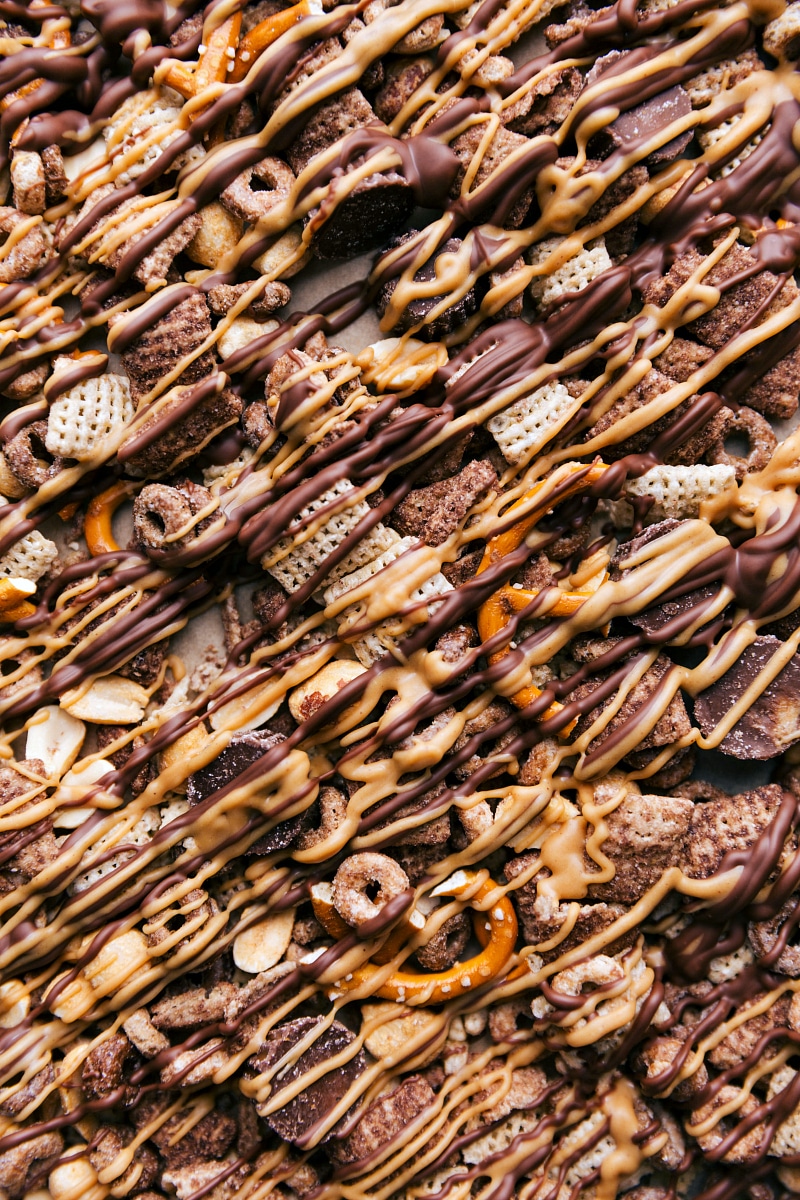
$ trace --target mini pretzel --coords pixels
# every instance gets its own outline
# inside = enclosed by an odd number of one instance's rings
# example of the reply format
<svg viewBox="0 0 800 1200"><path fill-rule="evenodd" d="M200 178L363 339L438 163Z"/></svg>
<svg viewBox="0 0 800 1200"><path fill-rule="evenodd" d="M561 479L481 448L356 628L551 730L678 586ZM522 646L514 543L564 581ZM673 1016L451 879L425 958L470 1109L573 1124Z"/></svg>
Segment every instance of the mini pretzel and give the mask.
<svg viewBox="0 0 800 1200"><path fill-rule="evenodd" d="M121 549L112 532L112 519L115 512L124 501L130 497L130 485L123 482L118 482L93 499L88 506L84 522L84 537L90 552L93 556L116 551Z"/></svg>
<svg viewBox="0 0 800 1200"><path fill-rule="evenodd" d="M48 48L56 50L65 49L71 46L71 33L69 29L58 28L48 36L47 27L60 22L45 22L42 27L42 36L34 40L34 45L40 46L43 44ZM42 86L45 81L42 77L38 77L0 98L0 113L4 112L19 100L29 95ZM48 0L32 0L28 6L31 9L48 7Z"/></svg>
<svg viewBox="0 0 800 1200"><path fill-rule="evenodd" d="M238 42L241 23L241 13L235 13L214 30L208 37L204 52L194 67L179 61L171 64L162 81L188 99L199 95L212 84L225 82L232 77L235 50Z"/></svg>
<svg viewBox="0 0 800 1200"><path fill-rule="evenodd" d="M270 16L255 26L239 42L230 78L232 82L238 82L245 77L255 61L269 45L275 41L285 32L304 17L310 14L310 8L307 0L302 0L298 4Z"/></svg>
<svg viewBox="0 0 800 1200"><path fill-rule="evenodd" d="M379 997L404 1003L436 1004L445 1002L486 983L500 974L514 951L518 928L516 915L511 901L505 896L494 903L488 911L476 913L476 930L482 925L489 925L487 943L477 955L463 963L457 963L447 970L430 974L396 971L370 993ZM460 870L432 891L431 895L458 897L471 892L467 899L469 906L476 906L498 887L490 877L476 886L480 876L473 872ZM374 963L367 963L336 985L340 988L350 990L370 984L381 968Z"/></svg>
<svg viewBox="0 0 800 1200"><path fill-rule="evenodd" d="M36 592L36 584L27 579L9 576L0 578L0 623L12 623L35 612L35 606L28 602L27 598Z"/></svg>
<svg viewBox="0 0 800 1200"><path fill-rule="evenodd" d="M542 493L535 507L521 520L491 540L487 545L477 575L483 572L507 554L518 548L526 536L551 506L552 492L571 475L577 476L558 496L559 501L590 487L599 479L607 468L602 463L588 467L571 462L558 469L509 508L508 514L528 503L531 499ZM511 587L506 583L480 607L478 615L478 631L482 642L486 642L508 623L510 611L520 612L539 595L539 589L529 590ZM564 616L573 614L593 593L593 589L578 589L570 592L560 592L554 606L548 610L548 615ZM541 690L531 684L510 698L515 705L523 709L541 695ZM489 655L489 663L496 664L510 652L506 647ZM562 709L562 705L554 702L543 715L543 719L550 718ZM572 726L561 732L567 733Z"/></svg>

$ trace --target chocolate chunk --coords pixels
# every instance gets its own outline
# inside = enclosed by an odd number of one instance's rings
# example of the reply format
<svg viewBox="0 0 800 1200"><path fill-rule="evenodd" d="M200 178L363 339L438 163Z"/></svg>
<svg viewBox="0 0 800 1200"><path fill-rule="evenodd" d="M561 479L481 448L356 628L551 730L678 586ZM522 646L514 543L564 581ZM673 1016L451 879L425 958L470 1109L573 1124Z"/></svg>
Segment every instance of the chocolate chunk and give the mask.
<svg viewBox="0 0 800 1200"><path fill-rule="evenodd" d="M422 324L429 313L441 303L443 296L417 296L407 304L390 332L401 333L420 325L415 335L421 339L429 341L439 340L463 324L478 307L478 300L473 287L466 294L457 300L430 322ZM436 260L441 253L455 254L462 245L461 239L451 237L415 273L414 280L421 283L433 280L436 275ZM381 288L376 304L379 317L383 317L397 285L396 279L390 279ZM390 249L403 245L416 236L413 231L394 240L390 245Z"/></svg>
<svg viewBox="0 0 800 1200"><path fill-rule="evenodd" d="M590 151L604 158L617 149L629 153L662 132L668 130L678 121L692 113L692 106L688 94L680 85L676 85L632 108L625 112L591 139ZM597 60L586 76L587 87L602 79L607 79L626 70L629 51L612 51ZM653 150L645 160L650 166L658 166L671 161L684 151L693 137L693 132L690 128Z"/></svg>
<svg viewBox="0 0 800 1200"><path fill-rule="evenodd" d="M745 759L769 759L779 755L800 738L800 654L795 654L772 682L765 687L717 747L722 753ZM765 669L782 644L777 638L768 635L759 637L747 647L724 676L695 699L695 720L707 738L743 695L753 684L758 674Z"/></svg>
<svg viewBox="0 0 800 1200"><path fill-rule="evenodd" d="M247 1060L254 1075L266 1072L316 1027L321 1031L311 1045L297 1060L284 1067L272 1081L271 1100L306 1074L314 1075L300 1093L276 1111L261 1113L271 1129L287 1141L298 1142L330 1113L346 1094L354 1082L366 1069L366 1057L360 1049L345 1062L328 1071L320 1070L329 1059L341 1055L356 1039L353 1033L336 1020L325 1030L322 1018L302 1017L286 1023L270 1031L260 1053Z"/></svg>
<svg viewBox="0 0 800 1200"><path fill-rule="evenodd" d="M157 679L162 667L167 648L169 642L165 640L147 647L133 656L126 664L119 668L119 674L131 679L145 687L151 686Z"/></svg>
<svg viewBox="0 0 800 1200"><path fill-rule="evenodd" d="M407 221L414 206L413 193L405 179L397 171L388 171L383 174L374 174L362 181L344 198L339 200L322 224L316 224L323 209L313 210L310 217L314 232L311 244L314 254L321 259L349 258L372 250L381 244Z"/></svg>
<svg viewBox="0 0 800 1200"><path fill-rule="evenodd" d="M264 756L270 749L284 741L283 737L264 731L258 731L234 735L229 744L214 761L189 776L187 780L187 797L190 804L198 804L236 778L247 768Z"/></svg>
<svg viewBox="0 0 800 1200"><path fill-rule="evenodd" d="M718 585L710 584L701 588L693 590L678 598L654 606L642 612L629 615L630 622L649 635L655 635L672 621L686 614L686 622L699 619L703 608L719 591ZM676 626L676 634L686 628L686 623L682 622L679 630ZM687 615L693 613L692 619Z"/></svg>
<svg viewBox="0 0 800 1200"><path fill-rule="evenodd" d="M381 174L374 174L361 181L344 197L341 181L335 178L333 184L337 191L336 204L325 202L308 216L313 231L312 247L318 258L333 259L357 255L382 243L404 223L413 208L413 193L405 178L394 169ZM357 129L373 128L380 133L385 129L359 88L350 88L319 108L287 150L287 158L298 176L312 159Z"/></svg>
<svg viewBox="0 0 800 1200"><path fill-rule="evenodd" d="M212 763L189 776L187 780L187 799L191 805L198 804L235 779L250 766L264 756L268 751L286 740L284 734L263 730L234 735L229 744ZM288 848L303 831L314 825L313 806L303 812L277 824L254 843L244 853L244 857L258 857Z"/></svg>
<svg viewBox="0 0 800 1200"><path fill-rule="evenodd" d="M611 560L611 578L620 578L624 573L622 566L626 560L634 557L641 549L676 529L682 522L675 518L669 518L649 526L641 533L629 541L619 544Z"/></svg>

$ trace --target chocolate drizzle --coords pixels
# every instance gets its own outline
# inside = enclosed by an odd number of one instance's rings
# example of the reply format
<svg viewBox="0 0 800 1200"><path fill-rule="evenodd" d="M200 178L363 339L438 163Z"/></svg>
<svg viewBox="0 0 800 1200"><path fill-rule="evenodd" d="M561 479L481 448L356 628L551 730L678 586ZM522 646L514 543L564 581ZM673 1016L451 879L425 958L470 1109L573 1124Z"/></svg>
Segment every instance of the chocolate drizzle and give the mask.
<svg viewBox="0 0 800 1200"><path fill-rule="evenodd" d="M756 70L699 104L690 89L759 46L772 11L686 0L665 8L622 0L551 34L552 47L513 70L498 58L516 35L504 0L450 6L421 63L423 81L389 123L355 121L292 174L293 182L212 266L191 273L185 239L162 279L142 281L141 267L246 171L271 156L292 156L311 125L356 89L365 105L401 37L413 43L436 6L350 4L304 11L229 81L204 75L232 8L145 0L86 0L70 46L65 9L0 1L19 50L0 63L1 155L63 149L68 179L58 201L29 219L49 232L39 255L4 287L0 384L9 395L36 366L105 335L107 350L68 361L2 417L3 469L21 482L2 511L1 554L123 482L125 499L161 488L190 515L176 534L116 550L103 530L85 558L60 568L4 630L4 773L26 756L0 815L3 1005L24 994L19 1021L0 1032L4 1121L0 1157L56 1134L62 1163L95 1160L106 1124L126 1124L168 1096L190 1133L223 1095L255 1108L258 1149L232 1141L181 1197L231 1194L253 1178L290 1189L297 1162L266 1133L277 1095L302 1052L256 1067L271 1031L294 1019L336 1020L349 1036L339 1062L313 1062L313 1086L367 1052L337 1112L322 1110L293 1141L317 1179L302 1186L318 1200L383 1193L577 1198L586 1188L606 1200L639 1176L674 1197L693 1158L711 1166L699 1200L781 1196L773 1165L800 1166L784 1139L798 1107L796 977L784 972L800 923L797 784L738 797L752 824L710 870L697 869L687 849L719 796L682 796L670 773L685 754L725 746L727 717L702 735L693 702L723 682L763 628L791 619L800 601L800 480L794 436L785 437L770 461L654 537L655 492L633 497L632 482L673 467L728 412L749 408L766 375L782 372L800 345L800 310L792 278L799 261L800 92L790 67ZM414 198L423 226L378 255L371 272L302 312L290 310L224 355L226 286L287 278L343 206L381 175ZM121 354L124 370L185 302L215 316L172 374L144 387L124 441L58 468L17 457L31 426ZM358 971L417 971L418 916L472 910L473 940L455 965L464 975L501 896L521 918L517 949L492 973L419 1005L396 993L390 1019ZM403 334L400 371L387 383L346 350L308 348L347 329L388 291L383 333L394 337L414 302L475 300L429 358ZM440 539L428 527L351 596L335 587L371 543L393 546L414 500L476 464L494 481ZM130 1052L123 1083L91 1095L83 1064L143 1009L150 1015L197 980L205 1004L218 984L228 999L216 1016L156 1029L158 1050ZM627 882L615 813L636 800L670 805L691 824L634 900L596 902L595 888ZM33 752L43 712L74 712L107 679L139 700L139 714L55 771ZM308 902L362 851L407 864L406 882L374 917L336 937ZM134 164L118 146L84 171L80 152L112 142L121 105L179 78L178 66L209 87L152 137L157 152ZM526 459L504 457L494 418L541 389L576 402ZM217 602L230 623L222 671L191 680L164 641ZM306 547L311 566L251 627L231 619L231 587L278 570ZM314 950L295 942L262 972L241 968L239 945L269 917L300 911ZM412 1080L430 1097L377 1147L346 1163L374 1108ZM540 248L579 254L603 244L610 266L542 300ZM571 71L580 79L568 114L522 138L522 129ZM456 870L490 874L497 892L483 901L434 889ZM138 464L196 421L198 449L151 473ZM259 757L226 775L239 726L270 730ZM374 1034L411 1014L429 1021L384 1058ZM442 1047L480 1025L465 1066L438 1073ZM763 709L773 676L751 681L733 726ZM704 343L707 316L729 311L757 290L726 335ZM669 350L690 337L698 357L684 378L668 374ZM57 1082L6 1112L39 1070L40 1051ZM475 637L476 615L518 588L487 637ZM466 68L483 46L500 77L479 86ZM330 694L312 689L329 663L352 667ZM206 430L201 417L223 396L235 415ZM185 777L208 769L212 788L197 804ZM128 224L158 198L166 205L157 223ZM156 1144L160 1117L143 1117L141 1145ZM628 221L638 226L635 249L613 250ZM501 130L512 150L492 162L489 145ZM789 663L799 638L793 627L779 645ZM81 755L104 765L81 785ZM717 271L728 247L739 255L735 272ZM116 978L123 946L139 965ZM684 1125L676 1149L664 1111ZM342 525L319 559L316 538ZM410 337L430 335L432 307ZM331 793L346 817L328 824ZM287 238L283 263L262 266ZM539 519L513 540L522 513ZM473 634L449 657L456 630ZM115 187L82 209L103 182Z"/></svg>

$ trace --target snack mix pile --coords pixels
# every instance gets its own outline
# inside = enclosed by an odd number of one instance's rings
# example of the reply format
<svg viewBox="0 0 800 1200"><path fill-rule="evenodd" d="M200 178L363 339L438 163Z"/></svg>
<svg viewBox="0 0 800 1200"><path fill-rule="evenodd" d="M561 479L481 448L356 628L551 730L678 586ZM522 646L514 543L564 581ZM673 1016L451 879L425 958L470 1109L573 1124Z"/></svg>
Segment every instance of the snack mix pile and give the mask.
<svg viewBox="0 0 800 1200"><path fill-rule="evenodd" d="M800 0L622 0L597 8L578 0L211 0L0 1L0 713L0 1200L466 1200L780 1200L800 1192L800 433L793 432L800 382Z"/></svg>

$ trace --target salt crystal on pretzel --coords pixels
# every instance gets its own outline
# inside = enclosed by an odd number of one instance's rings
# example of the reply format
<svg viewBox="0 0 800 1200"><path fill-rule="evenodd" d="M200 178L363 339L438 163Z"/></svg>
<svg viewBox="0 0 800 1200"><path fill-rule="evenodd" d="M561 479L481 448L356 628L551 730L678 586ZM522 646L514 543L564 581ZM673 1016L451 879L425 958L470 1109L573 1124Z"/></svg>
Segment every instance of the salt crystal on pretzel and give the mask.
<svg viewBox="0 0 800 1200"><path fill-rule="evenodd" d="M58 550L56 544L35 529L26 534L0 558L0 576L15 577L37 582L47 571L58 556Z"/></svg>
<svg viewBox="0 0 800 1200"><path fill-rule="evenodd" d="M545 307L565 295L581 291L613 265L607 250L604 239L600 237L580 249L562 264L548 270L546 275L534 277L530 286L531 294L540 307ZM535 266L543 263L566 240L560 237L546 238L534 246L529 254L531 264Z"/></svg>
<svg viewBox="0 0 800 1200"><path fill-rule="evenodd" d="M729 466L696 464L692 465L664 465L653 468L638 478L629 480L626 486L627 495L652 497L658 510L668 517L680 518L697 516L702 502L722 493L735 485L735 469Z"/></svg>
<svg viewBox="0 0 800 1200"><path fill-rule="evenodd" d="M45 444L48 452L62 457L86 461L101 453L108 438L121 433L135 413L128 380L125 376L109 373L82 381L52 401L49 411ZM69 358L56 358L55 370L67 370L75 364Z"/></svg>
<svg viewBox="0 0 800 1200"><path fill-rule="evenodd" d="M341 507L334 513L309 537L302 533L302 542L291 536L283 537L262 560L262 567L270 573L290 595L299 589L319 570L345 539L369 513L369 506L362 499L353 504ZM340 480L301 510L297 520L307 519L320 509L352 494L353 486L348 480Z"/></svg>
<svg viewBox="0 0 800 1200"><path fill-rule="evenodd" d="M571 396L564 384L556 381L548 383L516 401L485 423L487 428L494 438L505 460L514 466L529 459L531 455L539 451L559 431L582 401Z"/></svg>

